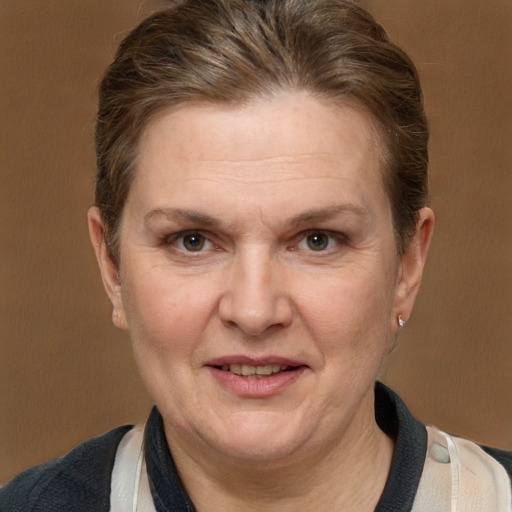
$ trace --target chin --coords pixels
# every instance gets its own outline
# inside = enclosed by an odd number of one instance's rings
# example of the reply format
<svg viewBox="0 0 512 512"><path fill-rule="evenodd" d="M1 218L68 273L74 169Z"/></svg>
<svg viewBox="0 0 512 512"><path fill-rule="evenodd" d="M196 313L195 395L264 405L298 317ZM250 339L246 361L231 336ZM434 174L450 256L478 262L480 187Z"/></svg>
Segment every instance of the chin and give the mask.
<svg viewBox="0 0 512 512"><path fill-rule="evenodd" d="M297 452L304 444L310 436L304 429L304 423L281 417L275 418L276 414L267 412L254 412L241 414L222 429L222 433L216 436L214 432L210 432L210 444L218 451L223 453L226 457L239 460L250 460L256 462L271 462L287 458Z"/></svg>
<svg viewBox="0 0 512 512"><path fill-rule="evenodd" d="M216 447L217 451L222 452L223 456L234 461L245 461L266 464L285 460L293 456L297 451L302 443L289 440L281 440L276 443L275 440L269 441L268 435L258 439L243 440L243 439L228 442Z"/></svg>

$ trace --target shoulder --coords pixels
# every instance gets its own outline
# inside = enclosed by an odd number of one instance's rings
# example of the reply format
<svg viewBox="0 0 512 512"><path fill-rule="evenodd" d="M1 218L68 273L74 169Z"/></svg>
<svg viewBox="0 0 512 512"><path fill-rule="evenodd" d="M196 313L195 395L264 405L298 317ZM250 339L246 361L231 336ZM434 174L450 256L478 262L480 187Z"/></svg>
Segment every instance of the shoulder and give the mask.
<svg viewBox="0 0 512 512"><path fill-rule="evenodd" d="M507 451L496 448L484 446L481 446L482 450L485 452L502 465L506 471L510 479L512 480L512 451Z"/></svg>
<svg viewBox="0 0 512 512"><path fill-rule="evenodd" d="M494 474L497 479L499 474L505 477L509 484L512 477L512 452L507 451L482 445L470 440L460 437L449 435L434 427L427 426L427 430L429 434L429 444L431 456L439 446L443 444L441 441L443 438L448 442L447 449L450 452L450 439L453 444L455 449L453 453L449 453L449 459L453 455L460 458L463 467L472 468L471 472L476 473L478 467L485 468L488 474Z"/></svg>
<svg viewBox="0 0 512 512"><path fill-rule="evenodd" d="M470 440L450 435L433 427L428 426L428 448L424 468L415 502L417 510L441 510L455 498L464 512L478 512L484 510L509 511L511 502L511 482L510 478L511 454L504 451L481 447Z"/></svg>
<svg viewBox="0 0 512 512"><path fill-rule="evenodd" d="M110 487L111 473L118 445L123 436L130 430L132 426L122 426L114 429L103 435L91 439L77 446L66 455L22 472L0 490L0 512L37 512L50 511L55 512L108 511L110 507Z"/></svg>
<svg viewBox="0 0 512 512"><path fill-rule="evenodd" d="M422 511L447 510L455 495L459 501L459 509L465 512L498 511L511 511L511 494L512 452L481 446L466 439L447 434L434 427L424 425L413 418L404 403L395 392L378 382L375 391L375 409L377 422L383 431L395 440L395 450L389 478L376 511L396 510L397 496L403 510Z"/></svg>

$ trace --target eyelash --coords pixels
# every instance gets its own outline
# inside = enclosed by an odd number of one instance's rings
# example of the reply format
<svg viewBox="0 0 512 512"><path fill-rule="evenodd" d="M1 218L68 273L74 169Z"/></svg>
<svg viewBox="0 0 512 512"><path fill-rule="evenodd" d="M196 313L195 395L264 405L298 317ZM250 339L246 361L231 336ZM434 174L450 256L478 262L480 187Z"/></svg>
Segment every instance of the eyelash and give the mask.
<svg viewBox="0 0 512 512"><path fill-rule="evenodd" d="M308 248L303 249L309 252L321 254L324 253L329 253L337 247L348 244L348 237L343 233L327 230L316 229L318 230L309 230L298 234L291 245L287 247L287 251L294 252L300 249L300 244L304 243L308 244ZM219 248L211 239L208 233L204 233L199 230L189 230L183 231L164 237L162 241L162 245L167 247L172 246L176 251L190 255L197 254L205 253L204 246L209 244L215 249ZM307 240L312 236L327 237L327 246L323 248L318 244L319 250L312 249ZM184 246L186 237L194 237L199 238L199 250L196 251L188 249ZM331 246L334 242L334 247Z"/></svg>

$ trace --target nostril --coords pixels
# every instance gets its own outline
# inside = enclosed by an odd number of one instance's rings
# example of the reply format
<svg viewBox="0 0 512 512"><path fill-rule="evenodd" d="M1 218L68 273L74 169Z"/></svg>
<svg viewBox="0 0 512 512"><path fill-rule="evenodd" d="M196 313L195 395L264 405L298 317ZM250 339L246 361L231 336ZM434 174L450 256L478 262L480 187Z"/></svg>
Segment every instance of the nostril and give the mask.
<svg viewBox="0 0 512 512"><path fill-rule="evenodd" d="M249 305L241 301L227 300L220 306L220 316L224 325L230 327L237 327L250 336L259 336L270 328L281 323L276 307L276 304L271 302L260 307L255 307L254 304Z"/></svg>
<svg viewBox="0 0 512 512"><path fill-rule="evenodd" d="M286 326L291 322L292 317L290 305L282 289L278 287L276 281L273 277L273 267L266 257L262 260L258 254L244 260L234 267L224 294L220 299L219 308L219 314L224 326L240 328L245 334L253 337L260 336L270 328L274 328Z"/></svg>

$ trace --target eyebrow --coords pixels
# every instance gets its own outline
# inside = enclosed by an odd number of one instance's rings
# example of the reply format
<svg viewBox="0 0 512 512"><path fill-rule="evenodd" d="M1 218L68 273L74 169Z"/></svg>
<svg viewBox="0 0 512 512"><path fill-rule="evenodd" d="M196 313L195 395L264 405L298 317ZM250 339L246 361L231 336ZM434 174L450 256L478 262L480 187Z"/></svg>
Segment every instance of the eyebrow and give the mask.
<svg viewBox="0 0 512 512"><path fill-rule="evenodd" d="M162 216L170 220L183 220L211 227L215 227L219 225L220 221L208 214L194 210L175 208L158 208L151 211L144 216L144 222L146 223L152 220L153 218Z"/></svg>
<svg viewBox="0 0 512 512"><path fill-rule="evenodd" d="M292 227L298 227L305 224L310 224L328 220L345 213L353 214L360 217L365 216L368 212L366 208L350 203L334 205L322 208L308 210L293 217L286 222L286 224Z"/></svg>
<svg viewBox="0 0 512 512"><path fill-rule="evenodd" d="M295 228L308 224L329 220L341 214L349 213L358 216L364 216L368 213L366 208L350 203L346 203L315 209L311 209L301 213L287 220L286 225L290 227ZM144 223L150 222L153 218L162 216L171 221L187 221L194 224L198 224L210 227L218 227L225 223L220 220L206 213L191 209L171 208L158 208L151 211L144 216Z"/></svg>

